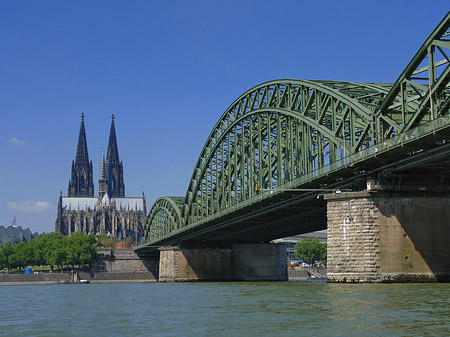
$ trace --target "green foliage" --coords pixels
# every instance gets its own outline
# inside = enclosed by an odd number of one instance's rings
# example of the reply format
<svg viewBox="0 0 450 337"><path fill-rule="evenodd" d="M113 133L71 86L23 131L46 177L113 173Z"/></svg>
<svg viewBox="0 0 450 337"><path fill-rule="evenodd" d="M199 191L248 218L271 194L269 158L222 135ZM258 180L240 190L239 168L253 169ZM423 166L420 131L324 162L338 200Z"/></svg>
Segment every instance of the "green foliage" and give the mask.
<svg viewBox="0 0 450 337"><path fill-rule="evenodd" d="M6 244L4 245L0 245L0 267L1 269L6 268L10 269L9 256L10 256L12 252L11 246L10 244Z"/></svg>
<svg viewBox="0 0 450 337"><path fill-rule="evenodd" d="M114 247L116 243L113 239L107 237L100 240L99 241L99 245L103 247L109 247L113 248Z"/></svg>
<svg viewBox="0 0 450 337"><path fill-rule="evenodd" d="M110 238L106 235L101 234L97 234L96 237L97 242L100 243L101 241L105 239L109 239Z"/></svg>
<svg viewBox="0 0 450 337"><path fill-rule="evenodd" d="M53 269L54 266L61 268L65 265L81 265L90 264L97 256L96 246L97 240L93 234L87 235L80 233L75 233L68 237L64 236L59 233L48 233L40 236L27 243L23 242L15 244L0 245L0 268L17 268L29 266L38 266L49 265Z"/></svg>
<svg viewBox="0 0 450 337"><path fill-rule="evenodd" d="M62 266L66 260L67 252L67 248L64 244L64 236L59 233L54 232L47 235L46 245L44 251L44 258L45 264L52 266L60 266L62 269Z"/></svg>
<svg viewBox="0 0 450 337"><path fill-rule="evenodd" d="M86 235L82 233L73 233L70 237L66 237L67 243L67 256L66 263L72 265L83 265L91 263L97 255L96 246L96 240L93 234Z"/></svg>
<svg viewBox="0 0 450 337"><path fill-rule="evenodd" d="M312 264L315 261L326 261L327 257L327 248L326 243L322 243L316 238L314 239L310 238L306 238L296 244L294 248L296 257Z"/></svg>

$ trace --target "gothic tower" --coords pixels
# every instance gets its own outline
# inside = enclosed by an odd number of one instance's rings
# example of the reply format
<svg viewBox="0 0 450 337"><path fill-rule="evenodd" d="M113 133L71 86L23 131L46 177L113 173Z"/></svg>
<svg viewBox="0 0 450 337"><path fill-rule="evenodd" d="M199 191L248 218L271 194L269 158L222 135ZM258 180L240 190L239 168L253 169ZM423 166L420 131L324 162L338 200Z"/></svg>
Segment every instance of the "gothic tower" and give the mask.
<svg viewBox="0 0 450 337"><path fill-rule="evenodd" d="M119 197L125 197L125 189L123 175L123 163L119 161L119 157L116 137L114 121L114 115L112 115L112 120L110 132L109 142L107 152L106 164L107 170L107 180L108 194L110 198Z"/></svg>
<svg viewBox="0 0 450 337"><path fill-rule="evenodd" d="M81 123L78 142L75 161L72 162L71 177L69 181L68 192L69 197L94 197L93 170L92 161L89 160L86 136L84 121L84 113L82 113L81 118L82 118Z"/></svg>

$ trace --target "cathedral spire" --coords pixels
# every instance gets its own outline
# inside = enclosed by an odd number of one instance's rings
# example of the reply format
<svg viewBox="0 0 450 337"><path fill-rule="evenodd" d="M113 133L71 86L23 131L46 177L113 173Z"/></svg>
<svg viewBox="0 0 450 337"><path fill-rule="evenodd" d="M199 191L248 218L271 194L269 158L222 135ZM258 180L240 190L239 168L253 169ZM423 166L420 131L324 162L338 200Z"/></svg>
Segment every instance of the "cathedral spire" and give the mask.
<svg viewBox="0 0 450 337"><path fill-rule="evenodd" d="M82 112L81 118L81 122L79 135L77 148L75 160L72 165L71 175L71 179L69 180L68 195L73 197L84 196L94 196L93 173L92 162L89 161L84 119L85 115Z"/></svg>
<svg viewBox="0 0 450 337"><path fill-rule="evenodd" d="M85 128L84 117L85 117L83 112L81 115L82 120L81 121L80 130L79 134L77 150L75 162L75 165L83 166L85 163L89 163L89 159L88 152L86 135Z"/></svg>
<svg viewBox="0 0 450 337"><path fill-rule="evenodd" d="M99 186L99 199L102 199L104 195L108 193L107 177L106 175L107 171L104 153L104 150L102 156L102 161L100 167Z"/></svg>
<svg viewBox="0 0 450 337"><path fill-rule="evenodd" d="M123 175L123 163L119 159L117 143L114 120L115 118L113 113L112 118L109 140L107 152L106 164L107 170L107 177L108 193L111 198L116 197L125 197L125 191Z"/></svg>

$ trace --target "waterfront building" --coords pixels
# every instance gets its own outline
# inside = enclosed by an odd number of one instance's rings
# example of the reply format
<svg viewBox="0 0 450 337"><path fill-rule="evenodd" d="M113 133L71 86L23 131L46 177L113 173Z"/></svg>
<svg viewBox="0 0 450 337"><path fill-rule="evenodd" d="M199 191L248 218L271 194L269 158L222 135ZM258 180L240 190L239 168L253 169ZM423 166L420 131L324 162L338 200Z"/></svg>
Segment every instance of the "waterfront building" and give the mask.
<svg viewBox="0 0 450 337"><path fill-rule="evenodd" d="M30 240L39 236L38 232L32 233L29 228L24 229L20 226L16 227L15 224L7 227L0 226L0 244L11 244L17 241L20 242L29 242Z"/></svg>
<svg viewBox="0 0 450 337"><path fill-rule="evenodd" d="M98 196L94 197L93 168L92 163L89 159L84 119L84 113L82 117L77 148L75 159L72 163L71 175L68 188L68 195L64 196L60 193L57 210L57 218L55 224L55 231L67 235L76 232L102 234L123 239L130 237L137 241L142 237L143 229L146 219L146 201L144 193L139 197L125 197L125 187L123 175L123 164L119 157L114 120L114 114L112 118L106 161L103 153L100 167Z"/></svg>

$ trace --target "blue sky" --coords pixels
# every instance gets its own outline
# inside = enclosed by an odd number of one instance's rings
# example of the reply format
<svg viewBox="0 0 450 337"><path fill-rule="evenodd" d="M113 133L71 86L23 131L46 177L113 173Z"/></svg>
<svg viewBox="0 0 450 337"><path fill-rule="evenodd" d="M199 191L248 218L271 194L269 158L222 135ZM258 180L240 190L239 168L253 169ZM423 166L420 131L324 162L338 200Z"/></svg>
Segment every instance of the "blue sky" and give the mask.
<svg viewBox="0 0 450 337"><path fill-rule="evenodd" d="M115 114L119 153L124 165L124 176L127 196L138 196L145 191L149 209L157 198L163 196L184 196L198 156L213 126L230 104L243 92L264 81L283 78L340 80L370 82L394 82L426 38L449 10L448 1L433 1L426 4L422 1L210 1L69 1L0 1L0 225L8 226L15 215L19 226L30 228L34 232L53 231L59 191L66 195L71 165L75 155L82 111L86 116L85 120L90 159L94 162L95 194L102 152L107 147L111 114Z"/></svg>

